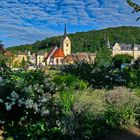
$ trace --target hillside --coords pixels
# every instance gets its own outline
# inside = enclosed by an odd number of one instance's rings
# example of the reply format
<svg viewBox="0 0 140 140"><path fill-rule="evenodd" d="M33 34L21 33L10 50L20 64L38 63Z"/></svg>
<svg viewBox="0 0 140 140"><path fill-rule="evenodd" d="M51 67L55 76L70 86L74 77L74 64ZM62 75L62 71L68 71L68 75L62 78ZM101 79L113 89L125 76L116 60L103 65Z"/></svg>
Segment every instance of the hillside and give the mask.
<svg viewBox="0 0 140 140"><path fill-rule="evenodd" d="M122 26L124 27L117 27L104 29L100 30L96 30L85 32L78 32L74 34L70 34L68 35L72 42L72 51L75 52L85 51L94 52L94 51L99 49L102 45L106 45L107 43L108 37L110 41L111 46L112 44L113 46L115 42L130 44L140 44L140 27ZM56 45L60 46L60 41L62 37L63 36L59 36L55 37L47 38L46 39L41 41L37 41L33 44L30 44L18 46L7 48L7 50L14 51L14 52L20 50L20 51L29 50L33 52L35 52L44 49L48 50L51 46L56 44Z"/></svg>

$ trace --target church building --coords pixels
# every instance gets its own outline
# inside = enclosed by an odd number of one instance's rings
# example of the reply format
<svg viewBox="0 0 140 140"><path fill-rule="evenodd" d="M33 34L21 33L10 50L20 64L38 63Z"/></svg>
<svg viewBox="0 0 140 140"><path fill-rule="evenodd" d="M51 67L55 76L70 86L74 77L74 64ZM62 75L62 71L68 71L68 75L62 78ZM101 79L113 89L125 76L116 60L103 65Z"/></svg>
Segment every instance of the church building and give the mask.
<svg viewBox="0 0 140 140"><path fill-rule="evenodd" d="M63 60L67 55L71 54L71 42L68 36L67 35L66 23L65 26L64 36L60 43L62 45L59 47L56 46L52 48L51 49L46 58L46 65L59 65L63 64Z"/></svg>

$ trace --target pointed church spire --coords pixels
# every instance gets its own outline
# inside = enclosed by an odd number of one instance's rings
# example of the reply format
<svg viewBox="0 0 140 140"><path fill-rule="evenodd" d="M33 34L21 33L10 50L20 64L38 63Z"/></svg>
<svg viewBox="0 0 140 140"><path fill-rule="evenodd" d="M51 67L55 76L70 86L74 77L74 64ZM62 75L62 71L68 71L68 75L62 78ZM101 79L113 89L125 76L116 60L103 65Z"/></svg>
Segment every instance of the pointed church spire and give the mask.
<svg viewBox="0 0 140 140"><path fill-rule="evenodd" d="M109 49L111 47L109 37L107 37L107 45Z"/></svg>
<svg viewBox="0 0 140 140"><path fill-rule="evenodd" d="M67 36L67 27L65 22L64 32L64 36Z"/></svg>

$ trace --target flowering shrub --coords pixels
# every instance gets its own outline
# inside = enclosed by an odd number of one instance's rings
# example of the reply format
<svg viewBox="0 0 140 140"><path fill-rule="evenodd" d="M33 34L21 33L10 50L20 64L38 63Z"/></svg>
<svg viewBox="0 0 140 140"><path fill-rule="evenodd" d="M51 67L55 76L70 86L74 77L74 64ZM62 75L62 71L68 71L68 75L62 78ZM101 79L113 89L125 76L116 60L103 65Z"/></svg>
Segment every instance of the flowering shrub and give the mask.
<svg viewBox="0 0 140 140"><path fill-rule="evenodd" d="M50 140L68 140L75 139L80 140L99 139L104 136L110 134L114 130L124 125L130 125L137 124L137 121L139 112L138 108L139 104L139 98L132 92L125 88L116 88L113 90L108 90L100 89L92 91L94 89L89 86L100 88L112 88L116 86L124 85L132 87L135 87L139 85L138 78L139 74L138 71L124 70L114 70L107 67L96 67L95 65L81 62L75 65L64 66L65 73L59 73L51 75L46 75L42 70L28 71L11 71L5 64L0 62L0 127L4 128L4 135L5 139L9 137L9 139L20 140L24 139L29 140L43 139ZM72 73L75 75L68 74L66 73Z"/></svg>
<svg viewBox="0 0 140 140"><path fill-rule="evenodd" d="M139 99L135 94L135 93L125 88L116 88L113 90L108 91L104 90L96 90L94 91L88 90L82 94L80 92L80 94L75 101L71 112L67 118L66 123L69 131L70 135L73 134L75 139L84 140L96 139L100 139L112 133L116 130L123 126L132 126L137 124L137 111L139 107L140 100ZM67 123L68 122L70 122L71 120L71 124Z"/></svg>
<svg viewBox="0 0 140 140"><path fill-rule="evenodd" d="M132 68L128 68L120 69L114 68L111 66L96 66L96 65L91 63L91 64L84 62L74 64L66 65L61 68L62 72L67 73L69 73L79 77L81 79L88 82L93 88L105 88L110 89L116 86L126 86L131 88L138 87L140 86L140 79L139 81L140 74L140 70L138 69L136 70Z"/></svg>
<svg viewBox="0 0 140 140"><path fill-rule="evenodd" d="M55 100L53 97L53 95L56 90L55 88L56 88L50 80L42 71L20 72L12 72L11 70L9 75L7 75L7 71L1 71L0 74L1 75L0 80L0 122L1 124L4 128L4 136L7 137L11 136L15 139L21 139L22 137L25 139L31 139L46 137L47 135L46 131L50 131L50 129L57 127L55 128L61 129L57 126L56 122L56 118L52 119L52 116L58 117L59 113L57 111L58 107L57 103L55 106ZM58 132L53 132L56 133L61 133L60 129Z"/></svg>
<svg viewBox="0 0 140 140"><path fill-rule="evenodd" d="M4 138L11 137L15 139L37 139L46 138L50 140L56 138L61 140L68 135L64 130L62 119L65 115L70 112L73 101L73 94L78 90L83 90L87 88L87 83L80 80L74 76L68 75L67 76L63 75L57 75L53 76L47 75L41 70L31 71L12 71L4 65L4 68L1 67L2 71L0 71L0 124L4 129Z"/></svg>

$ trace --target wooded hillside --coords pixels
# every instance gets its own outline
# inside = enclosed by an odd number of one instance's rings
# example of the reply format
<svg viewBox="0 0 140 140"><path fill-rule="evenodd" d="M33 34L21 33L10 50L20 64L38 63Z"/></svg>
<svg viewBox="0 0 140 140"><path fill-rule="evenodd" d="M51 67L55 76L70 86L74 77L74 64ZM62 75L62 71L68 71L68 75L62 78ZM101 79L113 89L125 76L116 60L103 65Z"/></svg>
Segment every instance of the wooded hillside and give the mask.
<svg viewBox="0 0 140 140"><path fill-rule="evenodd" d="M84 51L95 52L95 50L98 50L101 46L106 45L109 39L111 45L115 45L113 44L117 42L119 43L134 44L140 44L140 27L136 27L126 26L128 27L122 26L124 27L118 27L110 28L99 30L94 30L86 32L78 32L74 34L70 34L68 35L72 42L72 52L79 52ZM63 36L59 36L55 37L47 38L45 40L39 41L34 42L36 43L24 45L7 48L7 50L14 51L14 52L19 50L22 51L29 50L32 52L36 52L40 50L44 49L48 50L51 46L57 44L55 45L60 46L60 41L62 37Z"/></svg>

